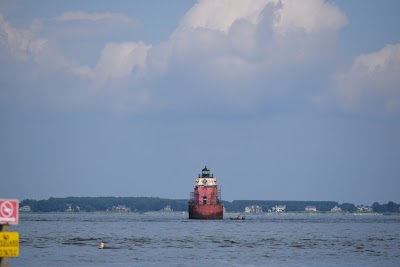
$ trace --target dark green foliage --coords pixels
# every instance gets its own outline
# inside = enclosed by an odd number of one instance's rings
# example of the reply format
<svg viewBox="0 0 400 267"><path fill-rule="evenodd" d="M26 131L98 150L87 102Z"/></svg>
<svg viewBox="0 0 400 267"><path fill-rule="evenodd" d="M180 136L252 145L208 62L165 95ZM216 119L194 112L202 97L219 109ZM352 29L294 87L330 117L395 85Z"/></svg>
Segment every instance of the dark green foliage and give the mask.
<svg viewBox="0 0 400 267"><path fill-rule="evenodd" d="M396 213L400 212L400 204L397 204L391 201L390 200L387 204L383 204L381 205L377 202L375 202L372 206L372 208L374 212L383 213Z"/></svg>
<svg viewBox="0 0 400 267"><path fill-rule="evenodd" d="M344 203L339 206L342 210L342 211L349 212L353 212L357 211L357 209L355 205L350 203Z"/></svg>

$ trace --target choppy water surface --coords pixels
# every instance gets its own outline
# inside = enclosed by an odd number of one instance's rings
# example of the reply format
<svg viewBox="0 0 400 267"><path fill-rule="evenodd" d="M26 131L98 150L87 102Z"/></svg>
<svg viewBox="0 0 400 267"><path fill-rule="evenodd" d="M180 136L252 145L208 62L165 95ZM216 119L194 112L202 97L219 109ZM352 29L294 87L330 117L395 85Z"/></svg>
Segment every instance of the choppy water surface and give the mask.
<svg viewBox="0 0 400 267"><path fill-rule="evenodd" d="M312 215L259 215L247 216L245 221L230 220L228 214L224 220L209 221L187 220L187 214L176 213L160 214L103 214L81 213L79 214L20 214L20 225L10 227L10 231L20 231L20 257L9 259L9 266L230 266L400 266L400 216ZM97 248L102 240L108 249L101 250Z"/></svg>

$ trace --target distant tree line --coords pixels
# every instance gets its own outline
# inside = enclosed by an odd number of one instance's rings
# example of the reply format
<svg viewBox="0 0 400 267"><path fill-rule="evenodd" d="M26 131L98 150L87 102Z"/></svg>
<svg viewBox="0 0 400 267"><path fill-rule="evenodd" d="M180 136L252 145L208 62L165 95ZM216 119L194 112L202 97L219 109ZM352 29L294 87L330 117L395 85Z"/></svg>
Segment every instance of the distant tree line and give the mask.
<svg viewBox="0 0 400 267"><path fill-rule="evenodd" d="M74 211L84 211L88 212L99 211L104 211L111 210L113 206L123 205L133 211L139 212L156 211L163 209L168 205L174 210L178 211L183 210L187 210L187 204L188 200L170 199L164 199L153 197L78 197L56 198L51 197L47 200L38 200L26 199L21 202L20 206L29 205L32 211L39 212L64 212L69 206Z"/></svg>
<svg viewBox="0 0 400 267"><path fill-rule="evenodd" d="M25 199L20 204L21 207L27 205L31 207L31 211L38 212L62 212L70 207L74 211L85 211L87 212L111 210L113 206L123 205L132 211L137 212L160 211L168 205L175 211L187 211L188 199L166 199L155 197L78 197L56 198L52 197L46 200L39 200ZM327 212L336 206L340 208L345 212L353 212L357 211L357 207L353 204L349 203L340 204L334 201L277 201L269 200L235 200L231 202L223 201L227 212L243 212L246 207L256 205L261 207L265 213L277 205L286 205L286 212L295 212L304 211L307 206L315 206L318 211L323 212ZM400 212L400 205L390 201L386 204L380 204L376 202L372 205L373 211L381 213L394 212Z"/></svg>
<svg viewBox="0 0 400 267"><path fill-rule="evenodd" d="M396 213L400 212L400 204L397 204L391 201L390 201L386 204L382 204L382 205L377 202L373 203L372 208L374 212L383 213Z"/></svg>

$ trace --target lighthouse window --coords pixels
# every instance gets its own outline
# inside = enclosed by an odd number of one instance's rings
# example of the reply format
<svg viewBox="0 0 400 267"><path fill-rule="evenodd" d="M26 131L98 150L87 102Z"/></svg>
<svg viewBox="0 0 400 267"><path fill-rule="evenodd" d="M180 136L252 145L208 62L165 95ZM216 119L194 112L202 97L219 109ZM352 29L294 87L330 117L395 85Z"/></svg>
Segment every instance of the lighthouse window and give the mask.
<svg viewBox="0 0 400 267"><path fill-rule="evenodd" d="M207 197L205 196L203 196L203 204L206 204L207 202Z"/></svg>

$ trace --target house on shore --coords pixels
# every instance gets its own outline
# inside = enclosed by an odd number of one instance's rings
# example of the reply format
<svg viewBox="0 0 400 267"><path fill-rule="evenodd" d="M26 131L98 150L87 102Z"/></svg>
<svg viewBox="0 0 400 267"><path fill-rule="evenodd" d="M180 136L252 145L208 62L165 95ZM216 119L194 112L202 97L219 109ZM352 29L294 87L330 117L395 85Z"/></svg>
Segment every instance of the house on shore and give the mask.
<svg viewBox="0 0 400 267"><path fill-rule="evenodd" d="M162 209L159 211L166 212L172 212L173 210L170 205L165 206L163 209Z"/></svg>
<svg viewBox="0 0 400 267"><path fill-rule="evenodd" d="M251 205L253 206L249 206L245 207L245 213L262 213L263 211L261 206L255 205Z"/></svg>
<svg viewBox="0 0 400 267"><path fill-rule="evenodd" d="M372 212L373 210L371 206L364 205L360 205L356 207L358 212Z"/></svg>
<svg viewBox="0 0 400 267"><path fill-rule="evenodd" d="M275 212L279 213L284 212L285 212L286 208L286 205L277 205L273 207L272 206L272 211Z"/></svg>
<svg viewBox="0 0 400 267"><path fill-rule="evenodd" d="M31 212L31 207L27 205L24 206L19 208L19 211L22 212Z"/></svg>
<svg viewBox="0 0 400 267"><path fill-rule="evenodd" d="M339 213L343 211L342 210L340 207L334 206L331 210L331 212L335 213Z"/></svg>
<svg viewBox="0 0 400 267"><path fill-rule="evenodd" d="M117 212L129 212L132 210L124 205L119 205L117 206L112 206L112 211Z"/></svg>
<svg viewBox="0 0 400 267"><path fill-rule="evenodd" d="M317 208L314 206L306 206L305 209L306 212L317 212Z"/></svg>

